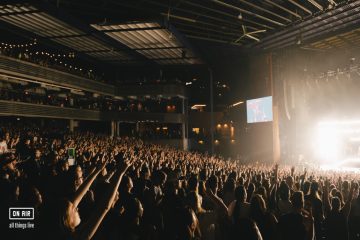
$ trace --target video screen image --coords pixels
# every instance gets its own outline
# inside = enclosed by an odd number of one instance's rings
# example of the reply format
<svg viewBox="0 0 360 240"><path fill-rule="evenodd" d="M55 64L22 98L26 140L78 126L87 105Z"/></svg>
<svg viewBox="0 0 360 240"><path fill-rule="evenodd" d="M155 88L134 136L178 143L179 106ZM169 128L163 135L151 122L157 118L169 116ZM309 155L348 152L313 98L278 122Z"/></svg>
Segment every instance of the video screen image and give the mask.
<svg viewBox="0 0 360 240"><path fill-rule="evenodd" d="M267 97L260 98L248 100L246 101L247 111L247 123L268 122L273 120L272 103L272 95Z"/></svg>

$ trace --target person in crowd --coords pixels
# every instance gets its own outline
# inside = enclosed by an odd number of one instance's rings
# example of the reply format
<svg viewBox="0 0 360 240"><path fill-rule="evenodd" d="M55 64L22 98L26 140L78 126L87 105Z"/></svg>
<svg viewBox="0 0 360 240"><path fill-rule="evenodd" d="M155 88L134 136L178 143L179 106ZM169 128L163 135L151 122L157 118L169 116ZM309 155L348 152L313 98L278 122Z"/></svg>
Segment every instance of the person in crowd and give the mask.
<svg viewBox="0 0 360 240"><path fill-rule="evenodd" d="M276 230L277 220L275 216L268 210L264 199L261 195L257 194L255 194L251 200L250 207L250 217L257 225L264 240L268 240L275 239L276 237Z"/></svg>
<svg viewBox="0 0 360 240"><path fill-rule="evenodd" d="M251 204L246 201L247 197L247 193L245 187L243 186L238 186L235 190L235 200L231 203L229 207L228 214L233 220L235 222L242 218L249 218L250 216L250 205Z"/></svg>
<svg viewBox="0 0 360 240"><path fill-rule="evenodd" d="M320 196L319 195L319 184L314 179L311 183L310 188L310 192L309 194L305 196L305 201L307 205L310 205L312 210L312 214L314 218L314 223L316 239L322 239L322 225L324 218L323 208L323 204Z"/></svg>
<svg viewBox="0 0 360 240"><path fill-rule="evenodd" d="M293 207L293 211L280 217L278 226L279 230L279 239L284 240L292 239L297 240L313 240L314 236L314 221L311 208L305 211L304 204L304 197L303 192L299 191L292 194L291 200Z"/></svg>
<svg viewBox="0 0 360 240"><path fill-rule="evenodd" d="M290 191L289 186L284 182L286 181L282 181L280 184L279 191L279 199L277 205L277 209L280 216L291 212L293 207L292 208L292 204L290 200Z"/></svg>

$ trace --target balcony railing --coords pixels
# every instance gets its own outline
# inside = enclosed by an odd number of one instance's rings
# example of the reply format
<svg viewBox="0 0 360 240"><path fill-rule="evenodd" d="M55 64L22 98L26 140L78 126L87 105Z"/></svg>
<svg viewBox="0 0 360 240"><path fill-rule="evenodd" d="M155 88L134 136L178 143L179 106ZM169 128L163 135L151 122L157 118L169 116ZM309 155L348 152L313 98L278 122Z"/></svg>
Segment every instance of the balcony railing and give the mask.
<svg viewBox="0 0 360 240"><path fill-rule="evenodd" d="M15 77L27 81L42 83L78 90L82 90L111 96L119 96L123 97L132 96L143 96L148 95L152 96L173 97L177 96L183 98L187 97L187 92L184 86L176 84L156 84L136 86L132 85L127 85L116 87L112 85L100 82L50 68L41 66L36 64L6 56L0 54L0 74L7 76Z"/></svg>
<svg viewBox="0 0 360 240"><path fill-rule="evenodd" d="M186 98L187 96L187 92L184 86L177 84L152 84L150 85L133 86L129 86L127 85L118 87L115 94L118 96L143 96L148 95L153 96L170 97L174 97L176 96L182 98Z"/></svg>
<svg viewBox="0 0 360 240"><path fill-rule="evenodd" d="M40 83L44 83L67 88L78 90L83 90L106 95L115 96L115 90L114 86L85 78L68 73L45 67L39 65L5 56L0 55L0 73L6 75Z"/></svg>
<svg viewBox="0 0 360 240"><path fill-rule="evenodd" d="M128 122L146 121L164 123L185 123L185 115L177 113L152 113L130 112L111 112L80 109L69 108L35 104L11 101L0 100L0 115L12 116L35 117L49 118L68 119L84 120L105 121L130 121Z"/></svg>

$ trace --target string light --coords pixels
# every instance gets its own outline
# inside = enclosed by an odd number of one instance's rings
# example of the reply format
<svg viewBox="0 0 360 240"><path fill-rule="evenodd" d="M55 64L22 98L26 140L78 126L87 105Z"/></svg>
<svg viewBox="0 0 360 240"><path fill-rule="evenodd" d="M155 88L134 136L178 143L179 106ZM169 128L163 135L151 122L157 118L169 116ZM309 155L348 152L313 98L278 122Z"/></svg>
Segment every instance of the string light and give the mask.
<svg viewBox="0 0 360 240"><path fill-rule="evenodd" d="M12 44L4 42L0 42L0 50L3 49L19 49L26 48L25 52L31 56L34 55L40 55L48 57L57 63L66 67L72 70L73 69L81 71L86 71L86 69L85 69L68 64L58 58L70 58L74 59L76 55L75 56L75 52L70 52L65 54L63 53L52 53L45 51L41 51L37 50L31 51L27 48L29 48L38 44L36 39L34 39L30 42L25 44ZM87 71L90 73L93 71L91 69Z"/></svg>
<svg viewBox="0 0 360 240"><path fill-rule="evenodd" d="M8 49L19 48L30 47L37 44L37 40L35 38L32 42L24 44L11 44L3 42L0 42L0 49L4 48L5 49L10 48Z"/></svg>

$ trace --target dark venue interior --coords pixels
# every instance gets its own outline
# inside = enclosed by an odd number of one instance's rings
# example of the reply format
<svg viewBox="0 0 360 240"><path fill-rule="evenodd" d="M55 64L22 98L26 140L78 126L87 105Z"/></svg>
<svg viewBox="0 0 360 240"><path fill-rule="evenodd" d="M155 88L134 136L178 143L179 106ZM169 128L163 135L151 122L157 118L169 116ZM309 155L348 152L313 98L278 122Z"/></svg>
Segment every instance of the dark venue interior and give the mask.
<svg viewBox="0 0 360 240"><path fill-rule="evenodd" d="M360 240L360 197L359 193L360 153L360 0L10 0L1 0L0 5L0 239L26 239L163 240Z"/></svg>

